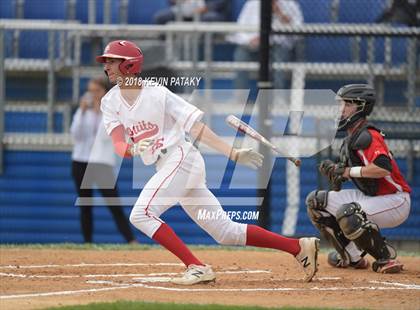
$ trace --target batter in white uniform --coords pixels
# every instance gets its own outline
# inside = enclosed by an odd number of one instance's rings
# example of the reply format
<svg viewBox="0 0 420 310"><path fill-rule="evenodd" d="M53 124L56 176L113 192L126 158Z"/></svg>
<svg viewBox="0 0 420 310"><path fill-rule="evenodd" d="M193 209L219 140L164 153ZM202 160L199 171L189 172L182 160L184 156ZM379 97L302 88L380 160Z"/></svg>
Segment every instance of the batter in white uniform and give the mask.
<svg viewBox="0 0 420 310"><path fill-rule="evenodd" d="M143 53L134 43L122 40L109 43L105 49L104 54L96 58L98 62L104 63L104 69L111 82L120 84L112 88L102 100L101 108L103 112L105 128L112 138L116 152L121 156L140 156L146 165L155 164L157 172L145 185L130 215L130 221L135 227L173 253L188 267L183 277L171 279L173 283L187 285L215 280L215 275L210 266L203 263L193 254L171 228L160 219L161 214L179 202L188 215L220 244L229 245L247 245L277 249L290 253L298 260L305 272L305 280L310 281L317 270L317 255L319 239L313 238L292 239L281 236L254 225L250 225L234 222L225 216L212 220L200 220L197 215L200 209L220 214L224 212L216 197L206 187L205 165L201 154L186 138L186 133L225 155L236 162L256 169L262 165L263 156L251 149L233 149L201 122L203 112L162 86L137 83L143 60Z"/></svg>

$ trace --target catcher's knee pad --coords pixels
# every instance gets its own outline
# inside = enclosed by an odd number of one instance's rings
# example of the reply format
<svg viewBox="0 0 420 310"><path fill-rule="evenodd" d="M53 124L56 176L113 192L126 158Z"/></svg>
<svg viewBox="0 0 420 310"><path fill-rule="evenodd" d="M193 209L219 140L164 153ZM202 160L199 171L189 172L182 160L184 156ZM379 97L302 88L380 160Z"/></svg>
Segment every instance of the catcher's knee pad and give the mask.
<svg viewBox="0 0 420 310"><path fill-rule="evenodd" d="M345 236L350 240L354 241L358 248L368 253L376 259L387 259L396 257L396 253L394 249L387 244L381 234L378 226L374 223L368 220L365 213L357 202L346 204L339 208L336 216L338 223Z"/></svg>
<svg viewBox="0 0 420 310"><path fill-rule="evenodd" d="M345 237L338 224L334 216L325 210L328 200L328 191L322 191L315 190L310 193L306 198L307 212L310 219L314 226L319 230L322 235L337 251L341 256L343 260L349 262L350 258L345 248L350 241Z"/></svg>
<svg viewBox="0 0 420 310"><path fill-rule="evenodd" d="M312 221L313 222L315 222L319 219L328 214L320 212L321 210L325 210L328 200L328 192L323 190L314 190L307 195L305 202L307 207L307 211L308 215Z"/></svg>
<svg viewBox="0 0 420 310"><path fill-rule="evenodd" d="M356 239L363 233L364 229L364 225L368 222L365 214L361 207L358 203L355 202L347 204L343 204L337 211L336 218L338 222L340 227L348 239L352 240Z"/></svg>

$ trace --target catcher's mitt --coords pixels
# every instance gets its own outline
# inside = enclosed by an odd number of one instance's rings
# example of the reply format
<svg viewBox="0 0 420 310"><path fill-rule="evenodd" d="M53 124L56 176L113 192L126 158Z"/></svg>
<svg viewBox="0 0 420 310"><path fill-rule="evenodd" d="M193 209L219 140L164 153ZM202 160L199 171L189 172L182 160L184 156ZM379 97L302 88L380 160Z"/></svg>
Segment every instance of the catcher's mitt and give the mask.
<svg viewBox="0 0 420 310"><path fill-rule="evenodd" d="M322 161L319 167L319 171L325 176L328 178L330 189L334 191L340 191L343 183L348 179L342 176L344 172L346 167L344 163L337 163L337 164L330 160L325 160L323 161Z"/></svg>

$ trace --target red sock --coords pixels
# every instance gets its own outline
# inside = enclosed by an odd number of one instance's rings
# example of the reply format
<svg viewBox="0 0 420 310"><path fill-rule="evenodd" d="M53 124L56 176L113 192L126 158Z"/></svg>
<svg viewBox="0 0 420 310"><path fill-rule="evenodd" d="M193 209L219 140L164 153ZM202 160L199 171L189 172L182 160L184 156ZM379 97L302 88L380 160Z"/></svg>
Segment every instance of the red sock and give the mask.
<svg viewBox="0 0 420 310"><path fill-rule="evenodd" d="M164 222L158 229L155 233L152 238L161 245L178 257L187 267L191 264L200 265L205 265L201 261L196 258L183 242L169 226Z"/></svg>
<svg viewBox="0 0 420 310"><path fill-rule="evenodd" d="M276 249L287 252L295 256L300 252L300 247L298 239L291 238L287 238L264 229L258 226L254 225L247 225L247 234L246 245L259 247Z"/></svg>

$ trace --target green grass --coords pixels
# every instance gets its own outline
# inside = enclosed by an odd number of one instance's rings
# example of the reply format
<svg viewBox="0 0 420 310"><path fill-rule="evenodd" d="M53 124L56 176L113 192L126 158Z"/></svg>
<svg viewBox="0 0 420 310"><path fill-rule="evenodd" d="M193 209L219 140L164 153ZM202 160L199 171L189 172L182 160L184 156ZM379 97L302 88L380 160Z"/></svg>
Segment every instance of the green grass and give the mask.
<svg viewBox="0 0 420 310"><path fill-rule="evenodd" d="M138 245L120 244L86 244L64 243L59 243L57 244L0 244L0 251L3 249L57 249L61 250L65 249L72 250L94 250L103 251L107 250L132 251L144 251L162 248L158 245L146 245L142 244ZM211 250L218 251L222 250L229 251L239 251L237 250L246 251L276 251L276 250L251 247L232 246L210 245L190 245L189 247L194 250ZM398 251L398 256L411 256L415 257L420 256L420 251ZM333 249L331 248L321 247L321 253L327 253Z"/></svg>
<svg viewBox="0 0 420 310"><path fill-rule="evenodd" d="M68 306L49 308L44 310L121 310L135 310L139 309L152 310L191 310L195 309L202 310L244 310L257 309L264 310L271 309L294 310L318 310L322 308L296 308L292 307L270 308L251 306L232 306L211 304L207 305L189 304L163 303L154 303L131 301L116 301L118 302L106 303L93 303L85 305L75 306ZM327 308L333 310L338 308ZM327 309L323 307L322 309Z"/></svg>

